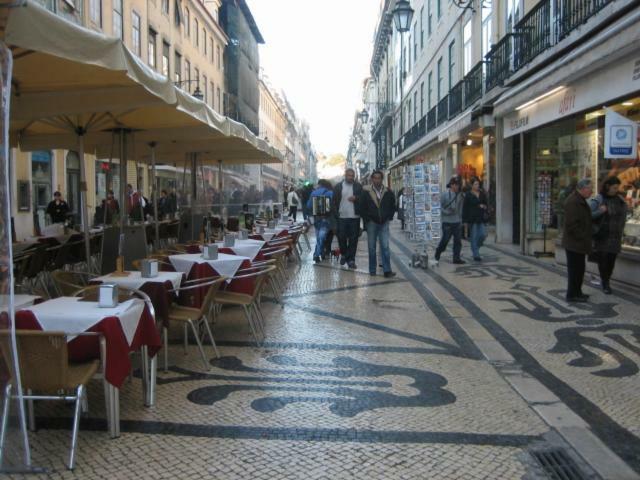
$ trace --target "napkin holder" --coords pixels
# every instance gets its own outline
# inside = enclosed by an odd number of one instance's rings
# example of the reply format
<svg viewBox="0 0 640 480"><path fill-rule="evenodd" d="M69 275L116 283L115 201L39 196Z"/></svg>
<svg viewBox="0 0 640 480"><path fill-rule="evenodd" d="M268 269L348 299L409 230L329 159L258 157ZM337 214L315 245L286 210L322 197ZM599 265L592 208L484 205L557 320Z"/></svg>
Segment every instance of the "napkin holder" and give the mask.
<svg viewBox="0 0 640 480"><path fill-rule="evenodd" d="M224 236L224 247L231 248L235 246L235 239L236 239L235 235L231 234L228 234Z"/></svg>
<svg viewBox="0 0 640 480"><path fill-rule="evenodd" d="M267 224L268 228L271 229L275 229L276 227L276 220L269 220Z"/></svg>
<svg viewBox="0 0 640 480"><path fill-rule="evenodd" d="M248 231L245 229L240 229L238 233L238 239L241 240L247 240L248 238Z"/></svg>
<svg viewBox="0 0 640 480"><path fill-rule="evenodd" d="M98 306L102 308L112 308L118 306L118 286L115 284L101 284L99 287Z"/></svg>
<svg viewBox="0 0 640 480"><path fill-rule="evenodd" d="M141 263L141 278L153 278L158 276L158 272L159 270L158 265L158 261L154 259L144 259Z"/></svg>
<svg viewBox="0 0 640 480"><path fill-rule="evenodd" d="M218 258L218 245L216 244L208 244L203 246L203 258L207 260L217 260Z"/></svg>
<svg viewBox="0 0 640 480"><path fill-rule="evenodd" d="M265 233L265 227L261 225L257 227L258 234L262 234Z"/></svg>

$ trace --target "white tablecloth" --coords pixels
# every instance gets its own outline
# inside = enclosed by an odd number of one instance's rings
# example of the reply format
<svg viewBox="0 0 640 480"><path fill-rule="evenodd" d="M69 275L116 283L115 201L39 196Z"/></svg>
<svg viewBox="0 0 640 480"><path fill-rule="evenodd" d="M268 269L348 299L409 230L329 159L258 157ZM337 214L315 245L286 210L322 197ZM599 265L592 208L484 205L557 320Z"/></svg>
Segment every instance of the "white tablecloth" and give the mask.
<svg viewBox="0 0 640 480"><path fill-rule="evenodd" d="M14 294L14 310L19 310L29 306L33 305L35 301L41 298L40 296L23 294ZM9 301L9 295L2 294L0 297L0 307L5 310L7 309Z"/></svg>
<svg viewBox="0 0 640 480"><path fill-rule="evenodd" d="M187 274L191 271L192 266L196 263L201 264L207 263L220 275L229 277L233 277L240 267L243 261L250 260L247 256L233 255L218 253L218 259L214 260L203 259L202 254L196 254L187 254L173 255L169 256L169 260L177 271Z"/></svg>
<svg viewBox="0 0 640 480"><path fill-rule="evenodd" d="M128 343L131 344L145 305L141 299L132 299L121 303L113 308L102 308L98 306L98 302L80 301L79 297L60 297L26 308L34 314L43 331L85 332L105 318L113 316L118 317ZM67 338L71 340L75 337L71 336Z"/></svg>
<svg viewBox="0 0 640 480"><path fill-rule="evenodd" d="M265 242L260 240L256 240L250 239L240 240L236 239L235 242L234 247L231 247L232 251L237 255L247 257L252 260L256 257L260 250L264 246ZM223 248L225 243L219 242L215 244L217 244L219 248Z"/></svg>
<svg viewBox="0 0 640 480"><path fill-rule="evenodd" d="M125 287L136 289L140 289L141 286L148 282L157 283L164 283L169 280L173 285L173 289L179 289L182 280L183 274L182 272L158 272L158 276L151 278L143 278L140 271L131 271L128 276L112 276L111 274L99 277L92 280L116 284Z"/></svg>

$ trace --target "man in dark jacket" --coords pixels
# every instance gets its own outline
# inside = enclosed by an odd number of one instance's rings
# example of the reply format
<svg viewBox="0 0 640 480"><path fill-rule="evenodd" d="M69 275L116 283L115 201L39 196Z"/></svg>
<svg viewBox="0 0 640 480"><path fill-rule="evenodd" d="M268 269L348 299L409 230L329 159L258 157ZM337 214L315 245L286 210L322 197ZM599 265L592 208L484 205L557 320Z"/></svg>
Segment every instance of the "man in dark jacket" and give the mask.
<svg viewBox="0 0 640 480"><path fill-rule="evenodd" d="M355 261L359 234L360 218L360 209L359 202L363 190L361 184L355 181L355 171L351 168L346 168L344 181L335 185L333 198L334 204L333 211L335 212L337 223L337 233L341 255L340 262L341 266L347 264L350 269L357 269Z"/></svg>
<svg viewBox="0 0 640 480"><path fill-rule="evenodd" d="M383 185L383 173L377 169L371 176L372 185L364 186L360 201L360 213L366 225L368 241L369 261L369 269L370 275L376 275L377 266L376 247L376 241L379 239L384 276L388 278L395 276L395 272L391 272L389 242L389 222L393 219L396 209L395 195Z"/></svg>
<svg viewBox="0 0 640 480"><path fill-rule="evenodd" d="M592 220L591 209L586 200L592 195L592 184L590 179L586 178L579 181L574 192L566 198L564 209L564 225L562 245L566 252L568 275L568 286L566 296L567 302L584 302L588 300L589 296L582 293L582 286L585 270L585 256L591 253L592 245Z"/></svg>

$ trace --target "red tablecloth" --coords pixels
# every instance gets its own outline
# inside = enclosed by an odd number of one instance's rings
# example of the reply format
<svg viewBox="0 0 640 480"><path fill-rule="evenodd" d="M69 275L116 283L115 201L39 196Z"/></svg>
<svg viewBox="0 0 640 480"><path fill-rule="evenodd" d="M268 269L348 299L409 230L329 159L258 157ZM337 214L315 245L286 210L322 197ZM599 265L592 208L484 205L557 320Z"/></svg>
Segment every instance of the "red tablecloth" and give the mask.
<svg viewBox="0 0 640 480"><path fill-rule="evenodd" d="M151 356L155 355L161 347L162 343L153 318L145 306L130 346L127 341L118 317L106 317L87 331L102 333L106 341L106 380L119 389L131 370L131 364L129 353L137 350L146 345ZM91 336L79 336L68 342L69 360L78 362L101 358L98 338ZM24 329L43 330L34 314L28 310L16 311L16 329Z"/></svg>
<svg viewBox="0 0 640 480"><path fill-rule="evenodd" d="M201 289L198 288L181 292L179 303L182 305L197 308L201 306L208 289L205 287ZM223 289L228 291L240 293L252 294L254 289L255 284L253 278L234 280L224 284ZM195 263L192 267L187 280L193 280L206 278L220 275L207 263ZM250 268L251 264L250 260L246 260L241 264L240 269ZM226 251L220 250L221 253L230 253Z"/></svg>

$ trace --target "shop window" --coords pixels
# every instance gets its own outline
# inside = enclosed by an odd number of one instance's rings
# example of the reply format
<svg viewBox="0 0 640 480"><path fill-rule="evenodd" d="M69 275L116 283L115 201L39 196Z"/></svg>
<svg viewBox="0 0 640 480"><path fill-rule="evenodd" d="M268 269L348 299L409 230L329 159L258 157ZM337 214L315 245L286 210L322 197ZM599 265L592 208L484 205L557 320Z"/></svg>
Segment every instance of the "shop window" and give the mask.
<svg viewBox="0 0 640 480"><path fill-rule="evenodd" d="M48 204L52 198L52 163L53 157L51 151L37 151L32 153L31 158L31 168L33 192L32 198L33 204L33 211L37 213L40 218L40 226L44 226L44 212Z"/></svg>

